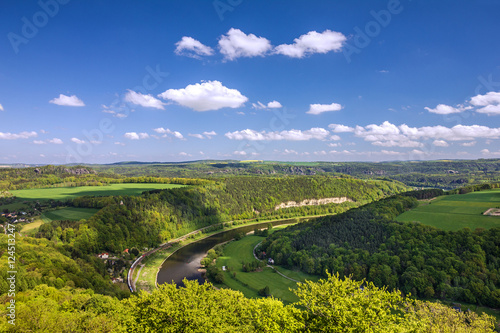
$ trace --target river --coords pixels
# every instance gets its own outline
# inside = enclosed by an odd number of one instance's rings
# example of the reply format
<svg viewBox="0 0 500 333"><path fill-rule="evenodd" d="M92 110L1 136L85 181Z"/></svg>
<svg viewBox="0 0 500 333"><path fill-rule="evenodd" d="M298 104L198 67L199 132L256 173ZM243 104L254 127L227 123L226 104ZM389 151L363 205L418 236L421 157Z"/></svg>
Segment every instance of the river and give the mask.
<svg viewBox="0 0 500 333"><path fill-rule="evenodd" d="M236 234L242 232L247 233L257 228L261 229L266 227L270 222L273 226L278 225L294 223L298 220L294 219L281 220L244 226L239 228L225 231L187 245L181 248L164 261L157 275L157 283L159 284L175 282L178 285L182 285L182 281L185 277L189 280L197 280L201 285L205 281L201 273L199 272L201 259L206 255L207 251L216 245L230 240L234 238Z"/></svg>

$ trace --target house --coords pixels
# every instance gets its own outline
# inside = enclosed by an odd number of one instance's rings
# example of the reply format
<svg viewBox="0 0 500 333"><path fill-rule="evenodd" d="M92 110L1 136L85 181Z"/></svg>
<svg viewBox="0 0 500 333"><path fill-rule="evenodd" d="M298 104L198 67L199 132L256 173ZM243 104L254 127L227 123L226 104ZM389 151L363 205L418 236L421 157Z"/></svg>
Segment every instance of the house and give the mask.
<svg viewBox="0 0 500 333"><path fill-rule="evenodd" d="M226 266L222 266L222 270L225 271L226 271Z"/></svg>
<svg viewBox="0 0 500 333"><path fill-rule="evenodd" d="M102 259L107 259L109 258L109 254L107 253L101 253L103 254L99 254L98 257Z"/></svg>
<svg viewBox="0 0 500 333"><path fill-rule="evenodd" d="M128 254L129 253L129 249L125 249L123 252Z"/></svg>

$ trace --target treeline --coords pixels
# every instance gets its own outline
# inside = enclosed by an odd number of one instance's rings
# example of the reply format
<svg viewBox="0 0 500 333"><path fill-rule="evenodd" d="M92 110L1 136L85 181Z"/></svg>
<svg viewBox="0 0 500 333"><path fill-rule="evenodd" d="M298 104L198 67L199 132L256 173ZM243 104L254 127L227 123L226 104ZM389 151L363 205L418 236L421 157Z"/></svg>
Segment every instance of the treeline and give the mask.
<svg viewBox="0 0 500 333"><path fill-rule="evenodd" d="M415 197L396 196L366 205L339 215L320 218L310 223L296 225L270 235L262 244L260 248L278 264L297 269L313 274L324 275L326 270L338 273L342 276L352 276L356 279L366 279L381 287L386 286L391 290L399 289L404 293L426 298L438 298L454 300L500 308L500 228L470 230L466 228L456 232L444 231L417 223L405 223L393 222L393 218L416 205Z"/></svg>
<svg viewBox="0 0 500 333"><path fill-rule="evenodd" d="M121 301L86 290L67 288L60 290L42 284L29 292L21 292L16 297L16 314L15 325L9 323L9 309L5 306L0 309L0 330L4 332L152 332L281 332L293 333L306 332L410 332L420 333L439 332L494 333L494 318L484 314L480 316L472 312L460 312L440 304L416 301L404 297L398 292L390 292L376 287L372 284L343 279L334 275L325 280L300 284L295 292L299 299L297 303L286 305L274 298L248 299L242 293L228 289L217 290L210 284L199 285L196 281L185 281L186 288L179 288L171 284L164 284L150 294L142 293ZM0 302L9 304L9 297L2 296Z"/></svg>
<svg viewBox="0 0 500 333"><path fill-rule="evenodd" d="M500 183L485 183L487 184L482 184L466 186L464 187L452 190L446 192L446 194L450 195L457 194L465 194L473 192L488 190L493 189L500 188Z"/></svg>
<svg viewBox="0 0 500 333"><path fill-rule="evenodd" d="M107 197L81 197L73 200L73 205L78 207L103 208L87 221L74 223L73 227L75 237L71 240L63 239L62 234L64 227L53 224L47 224L40 228L37 237L52 238L56 228L61 227L60 237L55 240L64 242L83 253L94 253L101 251L120 252L126 248L135 247L142 249L155 247L165 242L194 230L227 221L254 218L287 218L309 214L340 213L352 207L403 191L405 187L399 183L380 181L364 181L352 179L339 179L332 177L298 177L276 178L243 177L227 179L223 182L201 186L163 190L153 190L134 197L125 196ZM305 199L346 196L354 202L274 210L275 206L286 201L300 201Z"/></svg>
<svg viewBox="0 0 500 333"><path fill-rule="evenodd" d="M97 186L105 186L110 184L125 183L151 183L172 184L195 185L201 185L213 183L213 181L196 178L186 178L147 176L142 175L134 177L125 177L118 174L107 172L97 172L92 168L84 166L60 166L46 165L48 166L21 168L0 168L0 190L4 191L25 189L55 187Z"/></svg>

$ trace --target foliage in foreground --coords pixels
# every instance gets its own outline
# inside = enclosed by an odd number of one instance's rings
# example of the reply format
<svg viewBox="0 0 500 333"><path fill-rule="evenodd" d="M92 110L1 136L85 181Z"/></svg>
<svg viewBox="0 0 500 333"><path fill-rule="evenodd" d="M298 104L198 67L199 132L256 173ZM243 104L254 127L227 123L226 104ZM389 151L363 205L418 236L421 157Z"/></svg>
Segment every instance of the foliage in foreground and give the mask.
<svg viewBox="0 0 500 333"><path fill-rule="evenodd" d="M484 314L479 316L474 313L460 313L443 305L404 298L399 292L389 292L370 283L354 281L349 278L341 279L335 275L328 275L328 279L300 284L296 292L300 299L298 303L286 306L280 301L272 298L248 299L239 292L226 289L216 290L208 283L201 285L192 281L184 281L186 288L179 288L170 284L163 285L150 294L142 292L122 301L87 290L65 288L60 290L43 285L38 286L33 290L18 295L16 300L17 312L16 325L8 324L5 308L0 311L0 331L13 332L45 331L52 332L248 332L424 332L493 333L494 319ZM10 299L4 296L0 301L5 305Z"/></svg>

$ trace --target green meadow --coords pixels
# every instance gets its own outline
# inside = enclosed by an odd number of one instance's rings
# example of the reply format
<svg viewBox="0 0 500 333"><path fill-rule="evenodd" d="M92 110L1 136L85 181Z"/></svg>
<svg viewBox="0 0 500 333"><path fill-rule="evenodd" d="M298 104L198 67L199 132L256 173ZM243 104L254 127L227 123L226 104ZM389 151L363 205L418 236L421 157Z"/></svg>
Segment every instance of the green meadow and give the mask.
<svg viewBox="0 0 500 333"><path fill-rule="evenodd" d="M113 184L106 186L92 186L70 187L62 187L52 188L36 189L14 190L10 192L19 199L26 200L50 200L48 199L59 200L72 199L81 196L96 196L139 195L143 192L158 189L166 189L184 187L185 185L172 184L126 183L120 184Z"/></svg>
<svg viewBox="0 0 500 333"><path fill-rule="evenodd" d="M63 208L45 212L34 221L31 223L25 224L21 230L22 233L34 233L38 228L42 224L51 222L55 220L73 220L78 221L82 219L87 219L89 218L99 211L98 209L84 208L68 207Z"/></svg>
<svg viewBox="0 0 500 333"><path fill-rule="evenodd" d="M411 222L416 221L445 230L455 231L467 227L473 230L477 228L483 228L488 229L494 227L500 227L500 216L486 216L482 214L489 209L500 207L500 189L492 190L445 196L439 197L428 202L422 201L418 207L414 209L404 213L397 217L397 221L404 222Z"/></svg>
<svg viewBox="0 0 500 333"><path fill-rule="evenodd" d="M256 245L266 238L264 237L249 235L239 240L228 243L224 248L224 256L218 258L216 264L221 269L223 265L227 267L231 270L223 272L224 276L224 283L218 286L240 291L247 297L254 298L260 297L257 292L268 285L270 293L273 297L281 299L284 303L290 303L298 301L298 297L289 289L296 289L297 283L280 275L270 268L266 266L262 271L252 272L243 272L242 267L242 262L256 260L253 256L253 250ZM288 270L278 266L274 266L281 273L295 280L300 281L310 280L317 281L319 277L309 275L301 272Z"/></svg>

